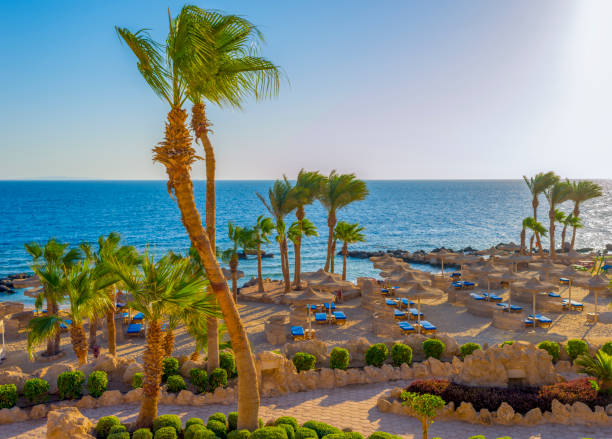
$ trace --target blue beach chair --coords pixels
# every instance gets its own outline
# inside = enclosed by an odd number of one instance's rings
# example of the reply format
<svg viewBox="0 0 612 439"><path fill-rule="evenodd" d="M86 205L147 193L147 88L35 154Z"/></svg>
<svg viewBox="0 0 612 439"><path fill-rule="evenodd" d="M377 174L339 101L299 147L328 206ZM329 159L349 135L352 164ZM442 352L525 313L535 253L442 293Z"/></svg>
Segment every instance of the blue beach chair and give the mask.
<svg viewBox="0 0 612 439"><path fill-rule="evenodd" d="M325 313L316 313L315 316L315 322L321 324L327 323L327 314Z"/></svg>
<svg viewBox="0 0 612 439"><path fill-rule="evenodd" d="M129 336L138 336L142 335L144 331L143 329L143 325L140 323L132 323L128 325L128 327L125 333Z"/></svg>
<svg viewBox="0 0 612 439"><path fill-rule="evenodd" d="M402 322L398 322L398 324L403 333L410 333L415 331L415 328L409 323L405 321L400 321Z"/></svg>
<svg viewBox="0 0 612 439"><path fill-rule="evenodd" d="M344 312L340 311L333 311L332 314L334 318L335 323L339 325L342 325L346 323L347 319L347 318Z"/></svg>
<svg viewBox="0 0 612 439"><path fill-rule="evenodd" d="M485 299L486 300L494 302L500 302L504 299L502 297L495 295L497 294L484 293L482 294Z"/></svg>
<svg viewBox="0 0 612 439"><path fill-rule="evenodd" d="M418 319L419 315L418 309L415 308L411 308L409 309L410 317L413 321L414 320ZM421 312L420 315L421 318L423 318L425 313Z"/></svg>
<svg viewBox="0 0 612 439"><path fill-rule="evenodd" d="M326 310L329 310L330 308L330 303L325 303L324 306ZM332 311L336 309L335 303L331 302L331 309Z"/></svg>
<svg viewBox="0 0 612 439"><path fill-rule="evenodd" d="M141 322L143 319L144 321L144 314L141 312L139 312L132 317L132 322L134 323Z"/></svg>
<svg viewBox="0 0 612 439"><path fill-rule="evenodd" d="M470 296L475 300L480 301L484 301L485 299L485 297L481 295L474 293L470 293Z"/></svg>
<svg viewBox="0 0 612 439"><path fill-rule="evenodd" d="M521 306L514 305L510 305L510 308L507 303L497 303L496 305L500 307L505 311L514 312L519 312L523 309L522 308Z"/></svg>
<svg viewBox="0 0 612 439"><path fill-rule="evenodd" d="M423 333L428 334L434 333L438 330L437 329L434 325L429 322L425 320L421 320L420 323L421 328Z"/></svg>
<svg viewBox="0 0 612 439"><path fill-rule="evenodd" d="M562 296L558 293L553 292L549 292L548 295L550 297L555 298L559 298Z"/></svg>
<svg viewBox="0 0 612 439"><path fill-rule="evenodd" d="M583 311L584 307L583 303L575 301L572 300L571 303L568 299L564 299L562 302L564 308L568 308L572 310L579 311Z"/></svg>
<svg viewBox="0 0 612 439"><path fill-rule="evenodd" d="M299 326L292 326L290 329L291 336L293 337L294 341L299 340L303 340L305 337L305 333L303 327Z"/></svg>
<svg viewBox="0 0 612 439"><path fill-rule="evenodd" d="M388 306L395 306L393 307L397 306L397 302L391 299L386 299L385 304Z"/></svg>
<svg viewBox="0 0 612 439"><path fill-rule="evenodd" d="M470 289L474 288L475 284L475 283L467 281L463 281L463 287L469 289Z"/></svg>
<svg viewBox="0 0 612 439"><path fill-rule="evenodd" d="M72 320L68 319L66 319L65 322L60 323L60 330L67 330L70 325L72 324Z"/></svg>
<svg viewBox="0 0 612 439"><path fill-rule="evenodd" d="M394 312L394 318L397 320L404 320L406 317L406 313L398 309L395 309Z"/></svg>

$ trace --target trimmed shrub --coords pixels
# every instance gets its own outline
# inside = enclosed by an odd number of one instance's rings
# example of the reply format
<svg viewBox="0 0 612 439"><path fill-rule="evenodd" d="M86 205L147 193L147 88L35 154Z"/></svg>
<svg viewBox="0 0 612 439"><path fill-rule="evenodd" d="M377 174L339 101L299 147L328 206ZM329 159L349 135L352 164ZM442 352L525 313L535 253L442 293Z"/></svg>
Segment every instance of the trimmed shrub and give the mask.
<svg viewBox="0 0 612 439"><path fill-rule="evenodd" d="M185 431L183 439L215 439L216 437L215 433L207 428L203 425L197 424L191 424Z"/></svg>
<svg viewBox="0 0 612 439"><path fill-rule="evenodd" d="M225 415L226 414L220 413L222 412L218 412L213 414L208 418L208 421L214 420L220 422L225 425L228 425L227 419Z"/></svg>
<svg viewBox="0 0 612 439"><path fill-rule="evenodd" d="M467 356L472 354L475 351L481 349L481 347L478 343L469 342L460 346L460 357L463 359Z"/></svg>
<svg viewBox="0 0 612 439"><path fill-rule="evenodd" d="M412 363L412 351L411 347L402 343L395 343L392 347L391 351L391 355L392 361L394 366L398 367L405 363L409 365Z"/></svg>
<svg viewBox="0 0 612 439"><path fill-rule="evenodd" d="M370 435L367 439L400 439L400 437L389 433L383 432L375 432Z"/></svg>
<svg viewBox="0 0 612 439"><path fill-rule="evenodd" d="M235 358L233 352L223 351L219 353L219 362L220 368L226 370L228 378L232 378L236 376L237 372Z"/></svg>
<svg viewBox="0 0 612 439"><path fill-rule="evenodd" d="M202 393L206 391L208 384L208 376L206 370L198 368L194 368L189 371L190 379L191 383L195 386L198 393Z"/></svg>
<svg viewBox="0 0 612 439"><path fill-rule="evenodd" d="M483 435L474 435L476 436L472 436L468 439L485 439L487 438Z"/></svg>
<svg viewBox="0 0 612 439"><path fill-rule="evenodd" d="M187 429L192 425L200 425L204 426L205 425L204 421L200 418L195 417L187 420L185 425L185 429Z"/></svg>
<svg viewBox="0 0 612 439"><path fill-rule="evenodd" d="M558 343L553 341L543 341L538 344L537 343L537 348L542 349L546 351L551 355L553 362L554 362L558 361L560 353L560 347Z"/></svg>
<svg viewBox="0 0 612 439"><path fill-rule="evenodd" d="M287 424L280 424L277 426L283 428L286 432L288 439L294 439L295 437L295 430L291 425Z"/></svg>
<svg viewBox="0 0 612 439"><path fill-rule="evenodd" d="M227 422L229 431L232 431L237 429L238 412L229 412L227 416Z"/></svg>
<svg viewBox="0 0 612 439"><path fill-rule="evenodd" d="M120 420L115 416L106 416L100 418L97 423L95 428L96 434L97 439L106 439L110 432L113 427L120 426L121 424Z"/></svg>
<svg viewBox="0 0 612 439"><path fill-rule="evenodd" d="M153 439L153 435L151 431L149 429L145 428L140 428L133 433L132 438L133 439Z"/></svg>
<svg viewBox="0 0 612 439"><path fill-rule="evenodd" d="M49 387L49 383L45 380L38 378L34 378L26 381L24 388L24 394L29 401L35 403L41 403L47 400L48 396Z"/></svg>
<svg viewBox="0 0 612 439"><path fill-rule="evenodd" d="M602 345L601 350L607 354L610 355L612 355L612 341L609 341Z"/></svg>
<svg viewBox="0 0 612 439"><path fill-rule="evenodd" d="M370 366L381 367L387 358L389 353L387 346L383 343L376 343L378 344L371 345L366 352L365 359L366 364Z"/></svg>
<svg viewBox="0 0 612 439"><path fill-rule="evenodd" d="M311 354L303 352L296 352L293 357L292 360L298 372L303 371L314 369L316 362L316 357Z"/></svg>
<svg viewBox="0 0 612 439"><path fill-rule="evenodd" d="M243 429L241 430L234 430L228 433L227 439L250 439L251 434L249 430Z"/></svg>
<svg viewBox="0 0 612 439"><path fill-rule="evenodd" d="M338 369L345 370L349 367L350 357L349 352L346 348L334 347L330 354L330 369Z"/></svg>
<svg viewBox="0 0 612 439"><path fill-rule="evenodd" d="M142 387L143 383L144 374L142 372L138 372L133 375L131 384L133 389L140 388Z"/></svg>
<svg viewBox="0 0 612 439"><path fill-rule="evenodd" d="M167 391L171 393L177 393L181 391L186 389L186 385L184 379L179 375L172 375L168 377L166 381Z"/></svg>
<svg viewBox="0 0 612 439"><path fill-rule="evenodd" d="M318 439L318 436L316 431L310 428L304 427L298 427L296 430L295 435L295 439Z"/></svg>
<svg viewBox="0 0 612 439"><path fill-rule="evenodd" d="M209 387L210 391L214 391L218 387L227 387L227 373L224 369L220 368L216 368L210 373L209 380Z"/></svg>
<svg viewBox="0 0 612 439"><path fill-rule="evenodd" d="M106 372L102 371L93 371L88 377L87 382L87 386L89 394L95 398L99 397L106 391L108 383L108 378Z"/></svg>
<svg viewBox="0 0 612 439"><path fill-rule="evenodd" d="M206 428L207 428L213 432L221 439L226 439L228 430L226 424L214 419L210 419L207 423Z"/></svg>
<svg viewBox="0 0 612 439"><path fill-rule="evenodd" d="M288 439L288 437L285 429L279 426L273 426L271 427L266 427L260 428L252 432L249 439Z"/></svg>
<svg viewBox="0 0 612 439"><path fill-rule="evenodd" d="M444 343L437 339L428 339L423 342L423 348L426 358L432 357L439 360L444 352L446 347Z"/></svg>
<svg viewBox="0 0 612 439"><path fill-rule="evenodd" d="M162 427L155 431L154 438L155 439L177 439L178 437L176 430L172 427Z"/></svg>
<svg viewBox="0 0 612 439"><path fill-rule="evenodd" d="M118 432L109 434L109 436L107 436L107 439L130 439L130 435L129 432L125 431L121 431L123 432Z"/></svg>
<svg viewBox="0 0 612 439"><path fill-rule="evenodd" d="M77 370L78 371L68 371L60 374L57 379L59 394L60 399L77 399L82 397L82 387L85 380L85 376L82 372Z"/></svg>
<svg viewBox="0 0 612 439"><path fill-rule="evenodd" d="M179 374L179 362L177 358L171 357L165 357L162 362L162 380L165 381L170 376Z"/></svg>
<svg viewBox="0 0 612 439"><path fill-rule="evenodd" d="M313 421L309 421L305 423L304 422L303 427L309 428L313 430L317 433L318 438L321 439L325 436L329 434L333 434L342 433L341 430L328 424L321 422Z"/></svg>
<svg viewBox="0 0 612 439"><path fill-rule="evenodd" d="M343 433L335 434L330 434L326 436L325 435L325 439L364 439L364 437L361 433L355 432L341 432Z"/></svg>
<svg viewBox="0 0 612 439"><path fill-rule="evenodd" d="M127 432L127 430L126 426L119 424L121 425L116 425L110 428L109 434L119 433L123 432Z"/></svg>
<svg viewBox="0 0 612 439"><path fill-rule="evenodd" d="M0 409L5 408L10 408L14 407L17 401L17 387L13 384L5 384L0 386Z"/></svg>
<svg viewBox="0 0 612 439"><path fill-rule="evenodd" d="M572 360L572 361L576 359L579 355L588 353L588 344L584 340L576 339L571 339L566 343L565 349L568 354Z"/></svg>
<svg viewBox="0 0 612 439"><path fill-rule="evenodd" d="M179 416L170 414L164 414L166 415L161 415L156 418L153 422L153 432L157 433L158 430L162 428L171 427L175 430L177 434L180 434L182 430L182 425Z"/></svg>
<svg viewBox="0 0 612 439"><path fill-rule="evenodd" d="M514 341L510 340L509 341L505 341L500 344L500 347L504 348L503 347L503 346L510 345L514 344Z"/></svg>
<svg viewBox="0 0 612 439"><path fill-rule="evenodd" d="M299 427L299 425L296 418L288 416L284 416L277 419L276 418L275 425L277 426L281 424L287 424L292 426L296 432Z"/></svg>

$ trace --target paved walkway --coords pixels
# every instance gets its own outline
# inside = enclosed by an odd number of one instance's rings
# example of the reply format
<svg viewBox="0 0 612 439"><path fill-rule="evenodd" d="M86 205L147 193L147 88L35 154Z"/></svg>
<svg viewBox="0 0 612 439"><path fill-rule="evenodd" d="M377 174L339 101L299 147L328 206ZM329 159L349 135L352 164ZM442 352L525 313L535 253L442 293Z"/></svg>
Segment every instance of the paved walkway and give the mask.
<svg viewBox="0 0 612 439"><path fill-rule="evenodd" d="M267 420L284 415L295 416L300 423L313 419L329 423L340 428L349 428L367 435L378 430L385 431L411 439L418 439L422 436L420 422L412 418L379 412L376 406L377 398L387 390L405 384L400 382L366 385L355 385L333 390L320 390L290 394L285 396L263 399L260 412L262 419ZM529 427L483 426L459 422L440 422L433 423L430 429L430 438L439 437L443 439L467 439L472 435L483 434L489 439L495 439L507 435L513 439L579 439L583 438L602 439L612 439L612 427L602 427L567 426L547 424ZM44 438L46 431L46 420L39 420L0 426L0 438L17 438L21 439ZM194 407L180 406L160 406L160 414L176 414L182 417L183 421L191 417L200 417L206 420L212 413L219 412L225 413L235 410L235 406L207 405ZM93 419L112 414L116 415L123 421L134 421L139 406L131 405L118 406L83 410L83 414Z"/></svg>

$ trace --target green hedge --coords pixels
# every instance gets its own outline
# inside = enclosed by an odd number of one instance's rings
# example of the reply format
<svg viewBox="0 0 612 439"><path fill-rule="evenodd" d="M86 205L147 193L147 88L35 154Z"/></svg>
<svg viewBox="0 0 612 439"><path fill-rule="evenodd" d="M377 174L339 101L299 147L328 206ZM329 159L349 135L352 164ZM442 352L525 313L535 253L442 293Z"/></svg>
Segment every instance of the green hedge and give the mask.
<svg viewBox="0 0 612 439"><path fill-rule="evenodd" d="M123 432L118 432L109 434L109 436L107 436L107 439L130 439L130 435L129 432L125 431L121 431Z"/></svg>
<svg viewBox="0 0 612 439"><path fill-rule="evenodd" d="M566 343L565 349L568 354L573 361L580 355L588 353L588 344L584 340L578 339L571 339Z"/></svg>
<svg viewBox="0 0 612 439"><path fill-rule="evenodd" d="M197 424L193 424L186 428L183 439L215 439L216 437L215 433L207 428L203 425Z"/></svg>
<svg viewBox="0 0 612 439"><path fill-rule="evenodd" d="M608 341L602 345L601 350L609 355L612 355L612 341Z"/></svg>
<svg viewBox="0 0 612 439"><path fill-rule="evenodd" d="M226 439L228 431L227 424L214 419L209 419L206 426L208 429L214 432L216 436L217 436L221 439Z"/></svg>
<svg viewBox="0 0 612 439"><path fill-rule="evenodd" d="M560 353L560 346L557 342L551 341L543 341L538 344L537 343L537 348L542 349L546 351L551 355L552 359L554 362L558 361Z"/></svg>
<svg viewBox="0 0 612 439"><path fill-rule="evenodd" d="M476 343L469 342L460 346L460 357L464 360L466 356L471 355L474 351L482 349L480 345Z"/></svg>
<svg viewBox="0 0 612 439"><path fill-rule="evenodd" d="M144 374L142 372L138 372L133 375L131 384L133 389L140 388L142 387L143 383Z"/></svg>
<svg viewBox="0 0 612 439"><path fill-rule="evenodd" d="M402 343L395 343L392 347L391 352L391 356L394 366L398 367L405 363L405 364L410 365L412 362L412 357L413 355L411 347Z"/></svg>
<svg viewBox="0 0 612 439"><path fill-rule="evenodd" d="M349 352L346 348L334 347L330 354L330 369L338 369L345 370L349 367L350 357Z"/></svg>
<svg viewBox="0 0 612 439"><path fill-rule="evenodd" d="M186 385L184 379L179 375L170 375L166 381L167 391L171 393L177 393L181 391L186 389Z"/></svg>
<svg viewBox="0 0 612 439"><path fill-rule="evenodd" d="M14 407L17 401L17 387L13 384L5 384L0 386L0 409L5 408L10 408Z"/></svg>
<svg viewBox="0 0 612 439"><path fill-rule="evenodd" d="M187 429L192 425L200 425L204 426L205 424L203 420L200 418L194 417L187 420L185 425L185 429Z"/></svg>
<svg viewBox="0 0 612 439"><path fill-rule="evenodd" d="M156 433L159 429L167 427L172 427L179 435L182 431L182 425L179 416L170 414L164 414L166 415L161 415L156 418L153 422L153 432Z"/></svg>
<svg viewBox="0 0 612 439"><path fill-rule="evenodd" d="M38 378L32 378L25 382L24 390L24 394L29 401L35 403L41 403L46 401L48 397L49 387L49 383L45 380Z"/></svg>
<svg viewBox="0 0 612 439"><path fill-rule="evenodd" d="M224 413L218 412L213 414L206 420L208 421L215 420L213 421L218 421L227 426L228 424L227 418L226 417Z"/></svg>
<svg viewBox="0 0 612 439"><path fill-rule="evenodd" d="M60 374L57 379L59 394L60 399L79 399L82 395L82 389L85 378L84 374L80 371L68 371Z"/></svg>
<svg viewBox="0 0 612 439"><path fill-rule="evenodd" d="M226 351L219 352L219 364L222 369L226 370L228 378L232 378L237 375L237 371L234 353Z"/></svg>
<svg viewBox="0 0 612 439"><path fill-rule="evenodd" d="M177 358L171 357L165 357L162 362L162 380L165 381L170 376L179 374L179 362Z"/></svg>
<svg viewBox="0 0 612 439"><path fill-rule="evenodd" d="M370 435L367 439L401 439L399 436L393 435L389 433L383 432L375 432Z"/></svg>
<svg viewBox="0 0 612 439"><path fill-rule="evenodd" d="M383 343L376 343L378 344L371 345L366 352L365 359L366 364L370 366L381 367L387 358L389 353L387 346Z"/></svg>
<svg viewBox="0 0 612 439"><path fill-rule="evenodd" d="M227 416L227 423L229 431L237 430L238 413L236 412L229 412Z"/></svg>
<svg viewBox="0 0 612 439"><path fill-rule="evenodd" d="M225 370L221 368L216 368L209 374L209 390L212 391L218 387L226 387L228 379L227 374Z"/></svg>
<svg viewBox="0 0 612 439"><path fill-rule="evenodd" d="M316 362L316 357L311 354L303 352L296 352L293 357L292 360L298 372L303 371L314 369Z"/></svg>
<svg viewBox="0 0 612 439"><path fill-rule="evenodd" d="M229 432L228 434L227 439L250 439L251 433L249 430L243 429L241 430L234 430Z"/></svg>
<svg viewBox="0 0 612 439"><path fill-rule="evenodd" d="M88 391L90 395L96 398L101 396L107 389L108 383L108 378L106 372L102 371L93 371L88 377L87 381L87 385Z"/></svg>
<svg viewBox="0 0 612 439"><path fill-rule="evenodd" d="M446 348L445 344L441 341L437 339L428 339L423 342L423 348L426 358L430 358L431 357L435 358L439 360L443 354Z"/></svg>
<svg viewBox="0 0 612 439"><path fill-rule="evenodd" d="M169 427L163 427L156 430L154 435L154 439L177 439L178 437L176 430L172 427L168 426Z"/></svg>
<svg viewBox="0 0 612 439"><path fill-rule="evenodd" d="M132 438L133 439L153 439L153 435L151 431L149 429L145 428L140 428L133 433Z"/></svg>
<svg viewBox="0 0 612 439"><path fill-rule="evenodd" d="M321 422L311 420L303 424L303 427L309 428L313 430L317 433L318 438L321 439L326 435L331 434L342 433L341 430L328 424Z"/></svg>
<svg viewBox="0 0 612 439"><path fill-rule="evenodd" d="M298 420L294 417L286 416L276 418L275 425L283 424L287 424L292 426L296 432L299 427Z"/></svg>
<svg viewBox="0 0 612 439"><path fill-rule="evenodd" d="M288 437L285 429L279 426L273 426L271 427L264 427L257 429L251 433L249 439L288 439Z"/></svg>
<svg viewBox="0 0 612 439"><path fill-rule="evenodd" d="M110 432L111 428L121 425L121 421L115 416L106 416L100 418L97 423L95 428L96 434L97 439L106 439Z"/></svg>
<svg viewBox="0 0 612 439"><path fill-rule="evenodd" d="M190 379L191 383L195 386L198 393L206 392L208 385L208 376L206 370L199 368L194 368L189 371Z"/></svg>
<svg viewBox="0 0 612 439"><path fill-rule="evenodd" d="M298 427L296 430L295 435L295 439L318 439L318 436L316 431L310 428L304 427Z"/></svg>

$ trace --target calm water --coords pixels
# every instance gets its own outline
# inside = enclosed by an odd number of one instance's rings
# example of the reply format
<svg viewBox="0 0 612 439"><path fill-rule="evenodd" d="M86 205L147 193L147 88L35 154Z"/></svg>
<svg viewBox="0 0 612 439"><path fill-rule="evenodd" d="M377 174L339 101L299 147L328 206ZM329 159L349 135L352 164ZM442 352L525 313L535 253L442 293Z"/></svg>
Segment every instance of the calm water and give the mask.
<svg viewBox="0 0 612 439"><path fill-rule="evenodd" d="M82 241L96 243L98 235L118 231L127 243L143 248L148 243L158 255L168 250L183 251L189 246L175 202L169 198L163 181L38 181L24 182L1 181L0 188L0 276L28 270L29 258L24 249L24 242L36 241L43 242L52 237L75 245ZM382 250L386 249L427 250L440 246L460 248L470 245L481 250L500 242L519 241L521 219L531 214L529 194L522 181L369 181L370 196L364 201L354 204L339 212L339 219L364 225L367 241L353 246L354 249ZM258 215L267 213L254 192L266 194L271 181L219 181L217 185L217 212L218 246L228 248L227 221L246 226L254 224ZM612 243L612 180L601 181L606 196L586 203L581 210L585 227L578 232L577 247L603 248L606 243ZM303 271L320 269L324 263L327 231L325 212L320 205L307 206L307 215L319 229L320 237L308 239L303 243ZM263 270L266 277L280 278L280 264L277 245L269 245L264 249L275 254L274 258L264 260ZM370 262L350 259L348 267L349 278L374 274ZM256 271L256 260L240 261L239 269L244 270L248 279ZM196 200L201 208L204 203L204 183L196 182ZM542 198L540 218L546 218L546 202ZM573 207L567 203L561 207L568 211ZM295 218L292 214L288 224Z"/></svg>

